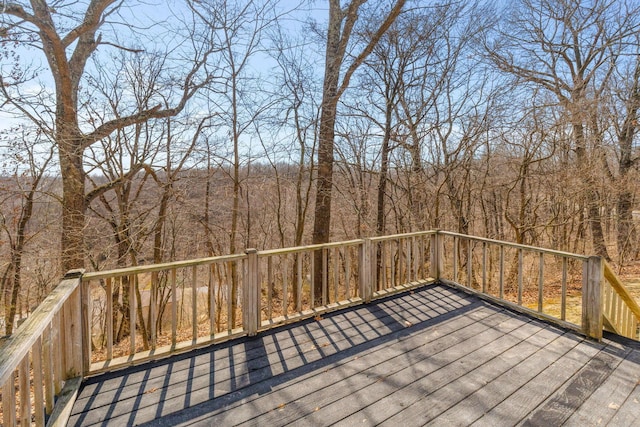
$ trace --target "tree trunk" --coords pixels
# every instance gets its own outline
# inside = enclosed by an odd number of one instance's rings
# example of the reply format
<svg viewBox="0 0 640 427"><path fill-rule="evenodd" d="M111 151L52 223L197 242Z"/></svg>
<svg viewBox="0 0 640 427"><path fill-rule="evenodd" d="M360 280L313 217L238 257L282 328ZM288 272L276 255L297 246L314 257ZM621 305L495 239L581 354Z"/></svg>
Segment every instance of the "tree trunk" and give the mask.
<svg viewBox="0 0 640 427"><path fill-rule="evenodd" d="M627 112L618 140L620 152L619 165L619 191L616 205L618 214L617 241L618 257L620 265L624 263L637 241L637 232L633 222L633 190L628 178L633 170L636 161L632 158L634 138L638 124L638 111L640 107L640 58L639 56L635 67L633 84L627 107Z"/></svg>
<svg viewBox="0 0 640 427"><path fill-rule="evenodd" d="M61 250L62 257L61 261L62 271L64 273L70 270L84 267L84 241L83 237L85 222L85 173L83 167L83 157L82 150L75 141L79 139L78 134L59 132L56 138L59 142L59 154L63 188L62 203L62 227ZM58 126L62 126L59 121Z"/></svg>
<svg viewBox="0 0 640 427"><path fill-rule="evenodd" d="M312 241L316 244L329 242L331 218L331 208L333 176L335 127L338 99L337 92L340 68L342 61L340 53L341 37L341 24L343 20L343 15L338 1L332 0L330 4L329 21L325 62L325 70L320 122L318 154L314 225ZM322 251L315 251L314 256L314 305L322 305L322 279L324 272L322 268Z"/></svg>

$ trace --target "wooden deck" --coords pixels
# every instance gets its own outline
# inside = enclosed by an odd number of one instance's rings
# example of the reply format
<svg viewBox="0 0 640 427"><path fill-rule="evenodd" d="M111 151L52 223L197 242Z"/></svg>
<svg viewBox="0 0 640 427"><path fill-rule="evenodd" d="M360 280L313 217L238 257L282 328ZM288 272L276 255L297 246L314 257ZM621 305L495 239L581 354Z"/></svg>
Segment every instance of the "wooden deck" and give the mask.
<svg viewBox="0 0 640 427"><path fill-rule="evenodd" d="M635 344L615 342L607 339L598 344L574 333L488 303L444 285L432 285L425 288L297 324L144 365L87 379L76 402L68 425L216 425L295 426L346 425L519 425L638 425L640 421L640 348Z"/></svg>

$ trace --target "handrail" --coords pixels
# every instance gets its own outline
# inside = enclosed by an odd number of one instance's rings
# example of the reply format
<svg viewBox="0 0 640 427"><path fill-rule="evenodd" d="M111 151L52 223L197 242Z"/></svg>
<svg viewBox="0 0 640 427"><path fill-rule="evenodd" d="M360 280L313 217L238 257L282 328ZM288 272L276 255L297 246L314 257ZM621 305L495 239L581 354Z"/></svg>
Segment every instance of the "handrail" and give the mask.
<svg viewBox="0 0 640 427"><path fill-rule="evenodd" d="M633 313L638 321L640 321L640 306L630 294L624 285L617 276L609 264L605 260L604 265L604 276L607 281Z"/></svg>
<svg viewBox="0 0 640 427"><path fill-rule="evenodd" d="M467 235L453 232L439 231L436 236L440 240L438 254L442 253L439 263L444 265L440 277L447 283L455 283L458 287L527 314L560 324L564 327L568 326L586 335L598 340L602 338L602 312L601 299L602 269L599 257L591 257L560 251ZM580 318L568 310L569 289L575 290L579 284L582 297ZM550 289L555 297L559 297L559 310L547 301ZM570 261L581 263L583 268L578 270Z"/></svg>
<svg viewBox="0 0 640 427"><path fill-rule="evenodd" d="M640 307L617 276L611 267L604 261L604 278L605 286L603 292L603 314L604 328L622 336L636 340L639 340Z"/></svg>
<svg viewBox="0 0 640 427"><path fill-rule="evenodd" d="M13 373L19 363L28 353L37 339L41 336L44 330L51 322L55 314L59 312L61 308L71 294L79 285L80 281L77 279L63 279L60 283L38 307L16 331L7 341L0 345L0 384L4 384Z"/></svg>
<svg viewBox="0 0 640 427"><path fill-rule="evenodd" d="M15 426L19 420L21 425L30 425L33 417L37 426L44 425L47 415L50 422L55 421L59 415L68 409L69 399L79 388L85 365L83 358L83 338L81 270L68 273L59 284L9 339L0 346L0 385L3 395L2 408L3 426ZM15 386L16 372L18 381L17 390Z"/></svg>
<svg viewBox="0 0 640 427"><path fill-rule="evenodd" d="M246 254L235 254L231 255L224 255L220 256L194 259L154 264L122 268L109 270L90 272L83 274L83 280L96 280L111 277L121 277L135 274L139 274L155 272L176 268L183 268L219 262L228 262L240 260L246 258Z"/></svg>
<svg viewBox="0 0 640 427"><path fill-rule="evenodd" d="M446 231L438 231L438 234L463 238L481 242L496 244L501 246L546 253L545 254L553 255L585 261L590 257L588 256L556 250L509 242L486 238L467 235L459 233Z"/></svg>

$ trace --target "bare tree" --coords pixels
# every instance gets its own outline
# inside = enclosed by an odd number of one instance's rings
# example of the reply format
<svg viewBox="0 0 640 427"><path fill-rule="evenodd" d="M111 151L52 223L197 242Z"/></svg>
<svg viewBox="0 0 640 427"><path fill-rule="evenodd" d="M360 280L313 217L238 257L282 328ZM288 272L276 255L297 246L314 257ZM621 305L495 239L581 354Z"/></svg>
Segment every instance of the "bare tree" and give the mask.
<svg viewBox="0 0 640 427"><path fill-rule="evenodd" d="M318 118L319 108L316 95L319 91L317 85L313 60L308 54L307 49L310 42L307 31L297 36L285 33L282 27L277 26L271 37L273 46L270 53L278 66L279 73L276 80L274 110L271 114L275 133L270 140L282 142L267 144L261 137L263 149L274 172L277 185L277 201L276 218L281 247L290 244L298 246L303 244L312 194L312 184L311 173L314 167L314 159L318 135ZM295 209L293 221L293 241L286 240L289 235L286 219L287 194L284 186L292 182L295 194Z"/></svg>
<svg viewBox="0 0 640 427"><path fill-rule="evenodd" d="M24 257L27 246L39 232L30 232L29 224L33 217L36 203L43 197L47 197L43 190L43 183L46 179L46 171L53 158L53 150L39 152L39 148L42 142L37 140L46 137L36 130L28 129L11 129L12 138L8 140L8 147L2 147L12 154L13 160L3 162L5 167L13 164L13 170L10 181L6 175L4 179L9 181L7 185L0 185L0 194L2 198L2 207L0 211L0 230L8 247L9 261L3 269L0 279L0 296L4 302L4 318L6 335L12 335L18 307L18 299L20 294L24 289L24 280L23 267L25 262Z"/></svg>
<svg viewBox="0 0 640 427"><path fill-rule="evenodd" d="M245 200L249 201L249 189L243 185L242 167L249 168L251 160L249 156L243 157L242 153L245 149L250 152L251 147L243 147L243 140L254 127L258 118L267 108L268 102L258 96L260 92L251 71L251 60L264 49L263 40L266 29L277 22L276 0L262 2L251 0L239 2L222 0L191 2L192 9L205 23L212 33L214 42L219 49L212 59L217 75L208 87L210 105L219 119L220 128L225 129L231 144L230 152L219 159L223 169L228 170L233 184L231 216L229 235L229 253L235 253L249 246L251 241L250 228L250 211L247 207L244 216L241 210L241 202L244 193ZM238 299L238 276L237 265L233 263L231 269L231 293L232 305L231 322L235 325ZM240 226L244 218L245 227L244 242L239 242Z"/></svg>
<svg viewBox="0 0 640 427"><path fill-rule="evenodd" d="M522 0L509 6L510 13L493 39L487 42L486 49L489 59L503 71L513 75L525 82L542 88L553 94L566 113L568 123L572 131L577 170L583 174L585 182L584 201L591 233L593 247L596 254L609 258L600 215L602 197L594 171L601 167L599 153L602 143L602 131L595 120L603 92L607 87L618 60L620 49L640 28L639 5L623 1L617 2L595 0L591 2L547 0Z"/></svg>
<svg viewBox="0 0 640 427"><path fill-rule="evenodd" d="M358 20L359 13L366 0L352 0L343 8L338 0L329 0L329 19L326 36L325 70L324 74L319 134L316 193L313 238L313 243L325 243L329 241L331 220L331 205L333 182L334 148L335 128L338 103L342 95L349 86L351 78L371 52L382 36L396 19L405 4L405 0L396 0L390 10L384 14L384 19L366 42L359 53L349 55L350 62L345 62L353 30ZM322 304L322 254L319 250L315 255L314 288L315 304Z"/></svg>
<svg viewBox="0 0 640 427"><path fill-rule="evenodd" d="M620 118L620 120L613 120L616 130L618 151L617 199L616 206L618 218L617 231L617 246L619 263L623 264L631 256L638 237L638 232L634 226L633 216L634 184L632 180L634 168L640 163L640 156L634 150L634 143L637 138L637 132L640 109L640 53L636 53L628 68L623 68L619 74L615 76L616 84L614 88L614 96L613 105L622 104L620 109L614 107L615 118ZM640 46L640 40L636 39L636 46Z"/></svg>
<svg viewBox="0 0 640 427"><path fill-rule="evenodd" d="M90 172L87 179L90 184L87 197L93 217L102 219L109 226L107 235L98 235L94 251L87 252L95 270L100 269L100 260L110 261L109 248L103 241L110 238L114 241L116 267L135 266L150 258L154 263L166 262L167 243L164 238L167 212L174 197L174 187L192 154L203 129L209 121L209 116L193 117L186 112L178 116L159 120L152 120L117 130L88 149L86 163ZM119 110L143 110L162 97L164 81L162 75L167 56L162 54L146 56L120 52L118 56L107 62L116 66L101 64L103 70L109 69L113 72L88 79L94 102L87 106L87 116L99 118L104 122L104 116L117 115ZM159 316L153 320L149 309L146 322L141 303L137 305L139 326L145 350L149 348L152 328L158 328L168 293L166 280L162 283L154 276L150 305L158 305ZM112 298L113 306L118 308L113 320L116 330L114 340L121 341L130 332L130 285L128 277L124 277L114 291ZM136 281L133 287L138 301L142 300L139 285ZM87 239L89 244L95 239Z"/></svg>
<svg viewBox="0 0 640 427"><path fill-rule="evenodd" d="M99 31L115 24L109 20L117 19L123 3L113 0L91 0L82 11L79 7L80 3L50 2L5 2L0 9L5 36L16 43L41 50L45 58L55 94L53 105L25 104L18 89L4 92L5 101L33 122L54 141L59 158L63 186L62 203L62 271L83 267L85 255L83 237L85 222L85 210L88 204L85 183L84 156L87 149L116 130L152 119L174 116L184 108L187 102L208 80L203 68L210 50L210 44L198 45L195 37L190 64L175 80L178 91L174 105L169 108L159 103L143 110L124 112L102 123L91 126L87 132L86 119L79 114L80 98L80 85L87 70L87 63L100 46L109 45L119 47L116 34L111 34L113 40L105 40ZM53 122L45 120L37 112L43 108L53 112ZM0 87L11 83L4 76L0 80ZM125 24L124 18L121 27L133 32L133 28Z"/></svg>

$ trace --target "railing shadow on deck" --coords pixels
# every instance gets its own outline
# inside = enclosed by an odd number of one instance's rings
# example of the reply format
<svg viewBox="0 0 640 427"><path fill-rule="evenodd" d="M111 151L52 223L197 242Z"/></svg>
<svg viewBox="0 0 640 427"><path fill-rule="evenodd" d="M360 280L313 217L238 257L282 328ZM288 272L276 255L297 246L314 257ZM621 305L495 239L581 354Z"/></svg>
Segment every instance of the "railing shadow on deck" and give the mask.
<svg viewBox="0 0 640 427"><path fill-rule="evenodd" d="M229 340L348 307L433 282L445 283L499 303L575 330L597 340L601 339L603 328L637 340L640 309L603 259L441 231L428 231L300 247L262 251L250 249L247 253L89 273L71 271L48 298L0 349L0 385L2 389L2 418L4 426L25 425L33 418L38 426L59 418L56 414L65 410L65 391L72 400L81 378Z"/></svg>
<svg viewBox="0 0 640 427"><path fill-rule="evenodd" d="M154 415L142 418L156 419L162 416L164 425L183 423L213 411L240 405L248 398L263 395L293 380L320 380L328 367L336 367L358 358L373 356L371 350L410 336L415 332L466 314L482 307L482 303L474 298L461 296L451 300L446 293L434 291L428 294L415 293L404 297L409 305L398 311L392 300L353 311L340 310L319 322L311 318L297 324L293 334L288 326L278 328L266 335L260 332L256 338L243 338L218 345L214 350L197 350L146 366L135 366L114 374L114 378L122 378L123 387L116 390L92 390L94 383L90 377L84 386L93 397L78 403L78 409L91 408L91 416L132 425L141 421L134 416L144 412ZM170 376L180 379L172 387L190 392L174 396L158 395L156 399L147 397L143 406L136 398L141 391L162 388L157 381ZM131 400L132 411L120 414L113 411L127 399ZM445 307L449 310L431 311L422 309L429 304ZM96 408L95 402L90 401L95 395L104 400L104 406ZM80 425L87 414L83 413L73 422ZM96 384L104 384L105 375L96 378ZM155 370L155 374L146 377L147 369ZM191 397L190 401L185 400L186 395ZM240 347L243 351L232 351ZM115 392L120 393L114 400Z"/></svg>

